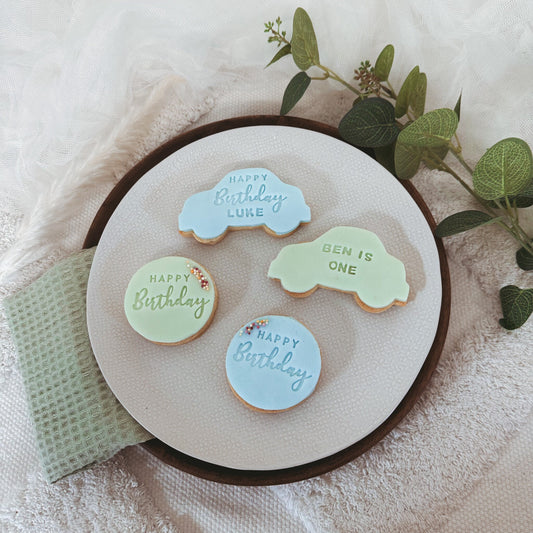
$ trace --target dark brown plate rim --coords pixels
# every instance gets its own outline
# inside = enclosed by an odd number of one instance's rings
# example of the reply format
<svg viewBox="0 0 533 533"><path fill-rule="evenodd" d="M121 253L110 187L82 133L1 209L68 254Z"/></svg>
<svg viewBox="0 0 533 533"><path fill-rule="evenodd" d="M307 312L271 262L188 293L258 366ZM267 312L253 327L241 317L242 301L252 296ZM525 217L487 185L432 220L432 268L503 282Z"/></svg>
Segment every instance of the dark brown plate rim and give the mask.
<svg viewBox="0 0 533 533"><path fill-rule="evenodd" d="M275 470L241 470L224 467L194 458L170 447L159 440L154 439L142 444L144 448L167 464L200 478L228 484L253 486L291 483L318 476L341 466L361 455L381 440L403 419L416 403L430 380L437 365L445 343L450 314L451 290L448 265L442 241L435 237L439 257L442 286L442 297L439 321L434 341L423 365L407 394L386 421L364 438L344 449L325 458L290 468ZM343 142L336 128L319 122L297 117L262 115L253 115L222 120L201 126L174 137L149 154L133 167L115 186L101 205L89 229L83 247L89 248L97 245L108 221L121 200L136 182L148 171L174 152L195 141L217 133L236 128L262 125L289 126L315 131L335 138ZM417 204L434 232L436 225L429 209L416 189L409 181L400 181ZM372 150L362 149L368 154L373 156Z"/></svg>

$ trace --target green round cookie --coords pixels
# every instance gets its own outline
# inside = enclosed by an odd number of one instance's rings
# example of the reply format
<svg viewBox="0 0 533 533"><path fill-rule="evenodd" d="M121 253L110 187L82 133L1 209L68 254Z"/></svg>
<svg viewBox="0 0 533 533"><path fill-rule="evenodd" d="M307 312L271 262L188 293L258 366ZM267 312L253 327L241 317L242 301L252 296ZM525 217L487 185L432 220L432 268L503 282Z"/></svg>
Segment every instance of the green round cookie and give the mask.
<svg viewBox="0 0 533 533"><path fill-rule="evenodd" d="M128 322L135 331L152 342L172 345L185 343L201 335L209 325L216 309L218 296L215 284L211 276L204 266L188 258L176 256L170 256L154 260L144 265L132 276L125 293L124 308Z"/></svg>

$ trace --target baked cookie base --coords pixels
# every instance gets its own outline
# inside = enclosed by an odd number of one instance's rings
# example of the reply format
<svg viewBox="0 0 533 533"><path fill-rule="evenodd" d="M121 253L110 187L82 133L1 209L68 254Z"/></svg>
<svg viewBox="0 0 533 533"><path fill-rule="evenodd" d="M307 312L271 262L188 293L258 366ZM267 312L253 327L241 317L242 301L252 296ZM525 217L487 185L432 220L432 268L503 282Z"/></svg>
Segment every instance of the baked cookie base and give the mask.
<svg viewBox="0 0 533 533"><path fill-rule="evenodd" d="M380 313L387 310L393 306L400 306L402 307L406 305L408 301L403 301L395 300L387 306L380 308L375 308L367 305L361 300L356 292L346 291L323 285L318 284L308 291L301 293L292 292L287 290L283 288L284 292L288 294L293 297L300 298L304 298L309 296L315 292L316 290L320 288L348 294L352 295L356 301L359 306L364 310L371 313ZM281 282L280 278L270 278L276 280Z"/></svg>
<svg viewBox="0 0 533 533"><path fill-rule="evenodd" d="M224 239L229 232L244 230L253 230L261 228L268 234L276 238L285 238L295 233L300 227L308 224L310 222L301 222L295 229L287 233L279 234L270 229L266 224L255 226L246 226L242 227L230 226L219 236L212 239L203 239L199 237L192 231L184 231L178 230L180 234L186 237L193 237L197 241L203 244L216 244Z"/></svg>

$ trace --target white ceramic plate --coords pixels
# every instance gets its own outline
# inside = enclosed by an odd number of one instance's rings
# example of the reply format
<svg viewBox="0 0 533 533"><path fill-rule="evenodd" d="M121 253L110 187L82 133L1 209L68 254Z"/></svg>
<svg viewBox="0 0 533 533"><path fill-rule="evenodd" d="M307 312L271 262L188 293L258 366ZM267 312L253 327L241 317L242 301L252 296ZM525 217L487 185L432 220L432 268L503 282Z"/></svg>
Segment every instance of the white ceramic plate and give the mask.
<svg viewBox="0 0 533 533"><path fill-rule="evenodd" d="M397 180L366 154L327 135L293 127L275 126L252 126L218 133L185 146L146 173L124 197L106 226L98 246L90 274L87 299L88 328L92 347L105 379L121 403L139 423L160 440L183 453L211 463L235 469L272 470L291 467L322 459L359 441L383 423L401 402L422 367L436 334L442 296L439 258L432 233L418 206ZM284 293L277 281L267 279L268 267L283 245L313 240L335 225L354 225L377 232L389 252L404 261L411 290L408 304L376 315L361 310L350 295L322 289L305 299L293 298ZM284 413L266 414L249 410L232 393L225 377L225 352L236 330L251 319L266 314L283 314L295 317L312 331L321 347L323 372L315 393L301 405ZM213 186L229 171L249 167L268 167L284 181L301 188L312 213L312 222L285 239L273 238L260 229L229 233L223 241L211 247L180 235L177 229L179 213L187 196ZM217 283L220 299L214 322L200 338L182 346L159 346L140 337L127 323L123 309L124 293L131 275L146 262L167 255L182 255L196 260L207 267Z"/></svg>

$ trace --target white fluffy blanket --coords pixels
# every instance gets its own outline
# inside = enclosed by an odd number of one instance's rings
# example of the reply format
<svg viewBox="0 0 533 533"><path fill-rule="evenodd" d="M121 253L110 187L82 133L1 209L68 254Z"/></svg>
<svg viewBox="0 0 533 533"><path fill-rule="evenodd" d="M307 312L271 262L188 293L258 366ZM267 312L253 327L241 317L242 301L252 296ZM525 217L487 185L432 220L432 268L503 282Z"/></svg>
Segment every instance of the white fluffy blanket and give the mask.
<svg viewBox="0 0 533 533"><path fill-rule="evenodd" d="M436 375L413 410L382 442L354 462L319 478L285 486L257 488L223 486L192 477L163 464L138 447L130 448L106 463L48 486L41 477L13 345L4 320L0 321L0 529L7 531L340 531L465 531L533 529L533 517L525 505L532 496L530 461L522 454L520 485L500 484L472 501L473 491L503 459L515 430L525 427L533 401L533 321L511 334L497 326L500 313L497 291L504 284L532 285L530 274L518 271L513 260L515 245L498 229L490 227L446 240L452 279L452 311L449 335ZM92 218L108 191L137 160L167 139L189 127L230 116L278 112L284 87L297 68L287 59L265 71L263 67L274 53L265 42L261 23L279 15L289 22L295 8L278 1L219 7L203 0L196 3L103 1L10 3L2 22L3 52L0 109L2 113L0 236L1 297L29 283L60 258L79 248ZM390 41L398 53L394 68L396 84L417 63L429 76L428 108L453 106L460 91L464 91L460 133L467 157L478 158L485 148L504 137L520 136L533 146L532 116L533 12L528 0L407 3L382 0L377 2L302 2L314 21L323 62L348 78L361 59L372 58ZM446 175L424 170L413 180L437 219L473 204ZM336 125L352 99L332 83L314 85L293 113ZM497 501L510 500L508 512L498 509ZM524 222L533 233L533 216Z"/></svg>

